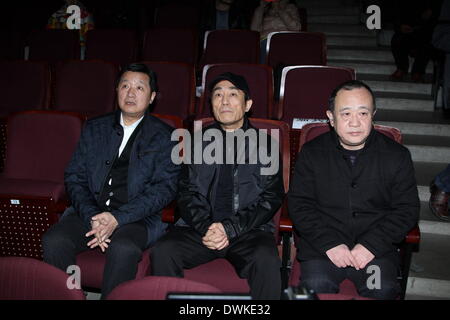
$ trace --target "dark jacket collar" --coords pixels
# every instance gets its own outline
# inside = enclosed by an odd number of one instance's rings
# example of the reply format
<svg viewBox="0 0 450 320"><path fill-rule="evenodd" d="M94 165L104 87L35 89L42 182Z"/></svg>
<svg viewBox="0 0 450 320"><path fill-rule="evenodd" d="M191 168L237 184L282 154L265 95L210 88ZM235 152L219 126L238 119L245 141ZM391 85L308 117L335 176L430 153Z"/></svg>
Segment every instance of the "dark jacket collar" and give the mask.
<svg viewBox="0 0 450 320"><path fill-rule="evenodd" d="M254 128L251 124L247 116L245 114L244 117L244 121L242 126L243 127L239 128L245 131L246 131L251 128ZM216 121L208 128L214 128L218 129L223 132L225 132L222 127L218 121Z"/></svg>

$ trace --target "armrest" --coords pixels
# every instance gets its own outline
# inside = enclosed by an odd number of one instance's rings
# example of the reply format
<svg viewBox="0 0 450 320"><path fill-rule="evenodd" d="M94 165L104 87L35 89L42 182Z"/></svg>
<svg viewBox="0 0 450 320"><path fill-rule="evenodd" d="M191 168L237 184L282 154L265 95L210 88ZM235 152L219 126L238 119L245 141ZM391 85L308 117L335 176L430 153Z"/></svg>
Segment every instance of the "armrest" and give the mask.
<svg viewBox="0 0 450 320"><path fill-rule="evenodd" d="M420 236L421 238L420 229L418 225L411 230L410 230L405 238L405 242L411 244L419 244L420 242Z"/></svg>
<svg viewBox="0 0 450 320"><path fill-rule="evenodd" d="M177 218L175 213L176 207L176 201L173 201L167 205L162 211L162 221L167 223L171 223L171 224L175 223L178 217Z"/></svg>
<svg viewBox="0 0 450 320"><path fill-rule="evenodd" d="M282 206L282 210L280 219L279 224L279 232L284 232L291 233L293 230L293 224L291 220L288 215L287 202L288 201L284 201Z"/></svg>

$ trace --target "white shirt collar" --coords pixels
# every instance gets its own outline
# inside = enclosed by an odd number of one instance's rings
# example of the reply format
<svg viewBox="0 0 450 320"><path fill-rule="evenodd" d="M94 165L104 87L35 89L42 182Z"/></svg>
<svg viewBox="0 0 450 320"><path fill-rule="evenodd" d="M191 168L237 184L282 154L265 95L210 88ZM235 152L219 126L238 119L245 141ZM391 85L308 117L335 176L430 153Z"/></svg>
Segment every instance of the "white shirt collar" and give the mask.
<svg viewBox="0 0 450 320"><path fill-rule="evenodd" d="M132 124L128 126L126 125L125 124L123 120L123 115L121 112L120 117L120 122L121 126L125 129L132 129L134 130L139 124L142 120L144 116L143 116Z"/></svg>

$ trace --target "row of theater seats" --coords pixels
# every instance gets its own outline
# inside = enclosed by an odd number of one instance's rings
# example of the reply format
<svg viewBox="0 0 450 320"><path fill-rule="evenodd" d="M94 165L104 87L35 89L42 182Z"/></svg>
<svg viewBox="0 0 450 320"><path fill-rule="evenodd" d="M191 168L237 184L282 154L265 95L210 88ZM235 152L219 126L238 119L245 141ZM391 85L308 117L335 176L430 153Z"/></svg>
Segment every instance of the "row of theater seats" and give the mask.
<svg viewBox="0 0 450 320"><path fill-rule="evenodd" d="M0 284L0 300L86 300L84 292L78 288L67 288L68 280L75 286L66 273L52 266L38 260L20 257L0 257ZM154 300L177 299L199 299L203 300L234 299L247 300L251 297L245 293L227 293L220 289L207 283L181 278L154 276L147 276L143 278L126 282L114 289L106 299L111 300ZM318 294L318 299L323 300L364 300L364 298L346 293L338 294Z"/></svg>
<svg viewBox="0 0 450 320"><path fill-rule="evenodd" d="M282 69L279 90L275 91L274 70L269 66L260 64L232 63L205 65L203 72L200 98L196 98L195 75L194 67L188 64L172 62L156 62L146 61L147 65L156 72L158 80L158 93L152 107L152 112L180 117L187 125L191 120L211 116L208 85L215 77L224 72L232 72L244 76L248 82L253 103L250 113L252 117L285 121L291 129L292 160L298 149L299 135L300 131L293 124L295 118L308 119L325 119L329 95L338 84L355 78L354 70L347 68L327 66L290 66ZM78 61L74 60L57 64L52 70L43 62L19 61L0 61L0 67L6 76L0 79L0 92L3 98L0 102L0 116L4 119L8 114L29 109L49 109L63 111L78 112L90 117L113 111L115 107L115 82L118 71L118 66L108 62L94 60L90 61ZM3 120L0 150L4 150L5 132Z"/></svg>
<svg viewBox="0 0 450 320"><path fill-rule="evenodd" d="M274 93L274 73L271 67L259 64L230 63L206 65L203 69L203 76L201 88L202 96L196 104L195 98L196 93L193 67L187 64L172 62L144 61L147 66L156 72L158 85L158 94L153 106L153 112L179 116L184 120L195 115L199 117L210 116L208 84L222 72L232 72L244 76L248 81L253 101L251 116L270 119L281 119L291 125L293 118L323 118L328 96L334 84L355 78L354 70L347 68L324 66L297 66L285 67L281 72L281 89ZM46 63L26 61L0 61L0 66L5 76L0 82L0 91L4 97L0 103L0 117L6 116L10 113L30 109L49 109L84 113L90 117L109 112L115 109L115 83L119 70L117 65L99 60L74 60L58 63L52 70Z"/></svg>
<svg viewBox="0 0 450 320"><path fill-rule="evenodd" d="M95 29L88 31L87 36L85 59L100 59L122 65L138 60L151 61L163 61L182 62L197 66L200 71L205 64L238 62L243 63L259 63L260 43L260 37L259 32L247 30L214 30L205 32L203 45L201 50L197 33L191 29L163 28L154 28L146 31L142 37L138 37L137 33L133 30L125 29ZM326 65L326 40L324 34L313 32L274 32L268 36L267 55L267 64L272 67L276 67L280 65ZM80 53L79 36L77 30L35 30L20 44L12 58L19 59L24 59L24 46L29 48L28 59L34 61L45 61L53 63L59 61L80 59Z"/></svg>
<svg viewBox="0 0 450 320"><path fill-rule="evenodd" d="M202 9L204 9L204 4L199 1L194 0L187 3L170 3L158 6L155 10L154 19L154 26L165 27L192 28L197 29L201 29ZM302 7L298 7L298 11L301 23L301 27L302 31L307 31L308 27L307 18L307 9ZM249 17L247 18L251 19L251 15L259 4L258 1L253 1L253 5L250 3L248 8L239 8L244 10L246 9L250 11ZM244 2L252 2L248 0Z"/></svg>
<svg viewBox="0 0 450 320"><path fill-rule="evenodd" d="M0 300L86 300L84 292L76 287L72 288L68 288L67 284L68 280L68 275L60 270L39 260L21 257L0 257L0 294ZM158 277L149 276L139 280L130 281L119 286L108 296L108 300L164 300L171 293L180 293L178 294L190 293L214 295L221 295L224 293L219 289L210 285L185 279L181 279L170 277ZM75 282L71 282L74 287Z"/></svg>
<svg viewBox="0 0 450 320"><path fill-rule="evenodd" d="M20 256L41 258L41 237L51 224L56 223L59 215L68 204L64 190L63 171L74 149L82 128L84 117L78 114L65 113L58 111L30 111L15 114L9 118L8 127L7 153L5 171L0 180L0 256ZM230 264L225 259L220 259L185 271L186 279L210 285L219 288L222 293L248 293L249 289L246 281L239 278ZM281 252L283 264L281 274L285 285L298 283L298 277L300 270L298 262L290 261L290 246L292 234L292 225L288 217L285 204L275 215L274 220L276 228L275 237L277 242L282 248ZM282 121L252 118L251 122L255 127L267 129L269 134L276 128L279 133L279 143L283 164L283 176L286 193L289 187L291 154L289 125ZM98 250L91 250L77 256L77 263L82 271L82 286L91 288L100 288L104 263L104 255ZM405 291L412 247L420 240L417 228L405 239L403 267L400 280ZM305 125L300 136L300 146L320 134L329 130L328 124L316 123ZM144 279L149 273L149 249L144 253L138 269L137 279ZM375 126L378 130L401 143L401 133L394 128ZM154 115L176 128L182 127L182 120L174 116ZM163 212L163 219L172 224L175 220L174 203ZM341 289L341 294L356 296L355 287L350 283L344 283ZM213 122L211 117L202 120L203 126Z"/></svg>

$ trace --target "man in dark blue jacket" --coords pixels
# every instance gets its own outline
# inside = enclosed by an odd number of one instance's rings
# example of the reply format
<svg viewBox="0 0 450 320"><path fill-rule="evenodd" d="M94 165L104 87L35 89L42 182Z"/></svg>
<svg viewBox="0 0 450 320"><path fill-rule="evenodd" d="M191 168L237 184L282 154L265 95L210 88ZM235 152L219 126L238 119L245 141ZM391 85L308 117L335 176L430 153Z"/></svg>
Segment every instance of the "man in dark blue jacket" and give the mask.
<svg viewBox="0 0 450 320"><path fill-rule="evenodd" d="M125 281L134 279L143 250L155 242L165 231L166 226L161 220L161 210L175 198L179 169L171 160L171 150L175 143L171 141L172 128L163 122L149 114L148 109L156 94L156 75L143 64L131 64L122 71L117 87L117 98L120 109L116 112L95 118L88 121L82 133L78 146L65 172L66 189L72 205L65 212L60 222L50 228L43 238L44 261L66 271L67 267L76 264L76 254L97 247L106 252L106 260L102 288L102 298L106 297L114 287Z"/></svg>

